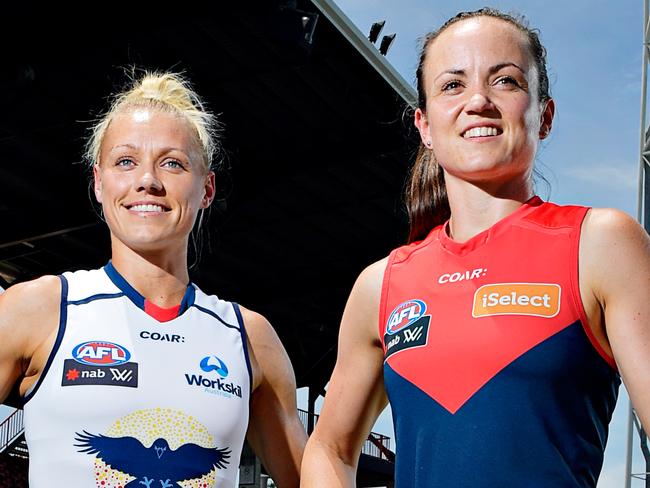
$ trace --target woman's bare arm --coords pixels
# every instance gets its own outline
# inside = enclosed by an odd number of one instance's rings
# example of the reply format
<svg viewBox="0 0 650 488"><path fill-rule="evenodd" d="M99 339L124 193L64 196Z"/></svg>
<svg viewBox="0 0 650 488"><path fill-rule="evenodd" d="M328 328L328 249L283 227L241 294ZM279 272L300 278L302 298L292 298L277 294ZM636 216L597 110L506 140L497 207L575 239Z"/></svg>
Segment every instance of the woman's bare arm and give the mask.
<svg viewBox="0 0 650 488"><path fill-rule="evenodd" d="M247 439L279 488L298 487L301 461L307 437L306 433L297 413L295 376L288 356L277 335L267 320L261 315L242 308L242 314L250 343L251 361L253 369L254 385L251 402L251 411Z"/></svg>
<svg viewBox="0 0 650 488"><path fill-rule="evenodd" d="M586 288L593 296L588 295L582 300L588 303L592 298L598 305L598 310L591 314L590 320L597 325L600 321L605 351L611 350L636 410L645 428L650 428L650 238L640 225L625 213L610 209L593 209L588 214L583 225L581 240L581 282L586 281Z"/></svg>
<svg viewBox="0 0 650 488"><path fill-rule="evenodd" d="M13 286L0 295L0 403L8 396L17 382L19 382L21 396L34 384L40 374L51 349L56 334L59 317L60 291L61 287L59 278L52 276L46 276L36 280Z"/></svg>
<svg viewBox="0 0 650 488"><path fill-rule="evenodd" d="M322 411L314 432L309 440L303 461L301 486L311 488L354 487L356 471L361 448L375 421L387 403L383 382L383 353L378 332L378 319L381 284L386 263L385 259L372 265L362 272L352 290L342 319L337 362L329 385Z"/></svg>

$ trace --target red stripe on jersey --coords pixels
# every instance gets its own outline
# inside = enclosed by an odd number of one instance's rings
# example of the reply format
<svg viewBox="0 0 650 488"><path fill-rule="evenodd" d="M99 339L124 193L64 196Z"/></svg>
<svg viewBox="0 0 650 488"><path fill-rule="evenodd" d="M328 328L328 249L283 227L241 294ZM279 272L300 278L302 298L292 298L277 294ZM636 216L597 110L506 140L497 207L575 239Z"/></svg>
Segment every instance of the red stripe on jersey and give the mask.
<svg viewBox="0 0 650 488"><path fill-rule="evenodd" d="M144 305L144 309L146 313L155 319L160 322L166 322L174 319L178 317L180 309L180 304L172 307L167 308L159 307L154 303L146 299L145 300Z"/></svg>

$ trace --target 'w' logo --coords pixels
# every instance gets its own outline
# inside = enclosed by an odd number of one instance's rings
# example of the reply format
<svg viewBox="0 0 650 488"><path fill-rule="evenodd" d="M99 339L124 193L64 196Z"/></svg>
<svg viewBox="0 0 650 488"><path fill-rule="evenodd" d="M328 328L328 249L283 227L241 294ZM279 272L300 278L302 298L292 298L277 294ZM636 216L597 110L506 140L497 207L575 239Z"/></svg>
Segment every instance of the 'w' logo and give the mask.
<svg viewBox="0 0 650 488"><path fill-rule="evenodd" d="M132 377L132 373L134 373L130 370L126 370L120 371L119 369L111 368L110 369L110 370L112 374L112 379L116 381L120 381L124 382L129 381Z"/></svg>
<svg viewBox="0 0 650 488"><path fill-rule="evenodd" d="M419 326L411 330L408 329L404 330L404 338L405 342L411 342L416 341L422 336L423 326Z"/></svg>

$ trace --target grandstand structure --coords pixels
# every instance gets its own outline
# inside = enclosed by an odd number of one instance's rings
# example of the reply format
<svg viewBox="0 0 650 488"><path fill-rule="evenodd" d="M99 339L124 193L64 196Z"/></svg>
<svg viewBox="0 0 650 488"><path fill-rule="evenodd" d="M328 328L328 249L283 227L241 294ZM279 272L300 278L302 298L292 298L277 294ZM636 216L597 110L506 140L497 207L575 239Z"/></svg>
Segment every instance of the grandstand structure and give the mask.
<svg viewBox="0 0 650 488"><path fill-rule="evenodd" d="M641 111L640 134L640 147L638 205L638 216L639 220L650 233L650 125L649 121L650 117L648 102L648 69L650 61L650 0L644 0L643 41L642 72L642 88Z"/></svg>
<svg viewBox="0 0 650 488"><path fill-rule="evenodd" d="M237 301L265 315L275 327L293 362L299 387L309 387L309 411L299 414L310 432L317 420L313 404L324 391L336 358L338 327L344 304L355 278L364 267L382 257L406 239L406 215L401 203L403 183L417 145L404 115L416 98L413 89L331 0L249 0L241 2L215 2L170 28L152 18L130 15L126 24L118 13L108 13L83 24L71 18L55 23L31 18L2 30L0 39L13 50L4 61L0 85L0 147L4 154L0 172L0 287L48 274L102 266L109 260L109 236L88 193L89 172L80 161L89 121L105 107L105 97L126 80L122 66L183 70L223 123L223 168L217 174L220 193L209 218L199 267L191 270L191 277L204 291ZM27 457L22 430L22 410L18 410L0 425L0 486L26 486ZM394 456L389 437L373 433L364 446L358 486L390 485ZM8 402L20 406L16 394Z"/></svg>
<svg viewBox="0 0 650 488"><path fill-rule="evenodd" d="M650 0L643 0L643 29L641 95L640 143L639 156L639 179L637 217L648 233L650 233L650 110L648 106L648 70L650 63ZM635 411L630 404L629 413L625 488L631 488L641 485L632 483L635 480L643 480L645 488L650 488L650 440ZM639 472L633 468L633 461L634 445L638 442L643 458L645 469Z"/></svg>

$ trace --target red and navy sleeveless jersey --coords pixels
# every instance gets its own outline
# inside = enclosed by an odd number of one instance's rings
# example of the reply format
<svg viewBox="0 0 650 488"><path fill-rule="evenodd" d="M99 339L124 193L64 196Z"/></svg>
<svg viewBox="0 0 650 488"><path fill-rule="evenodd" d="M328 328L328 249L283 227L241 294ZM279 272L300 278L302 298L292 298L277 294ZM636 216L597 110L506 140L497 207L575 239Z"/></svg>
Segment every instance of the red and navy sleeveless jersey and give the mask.
<svg viewBox="0 0 650 488"><path fill-rule="evenodd" d="M385 354L384 379L393 414L397 445L395 487L486 487L595 487L601 469L608 428L621 382L613 359L602 350L588 326L578 285L578 256L580 228L588 208L544 203L536 196L513 213L463 244L449 239L443 225L436 228L423 240L392 251L384 276L380 308L380 333Z"/></svg>

